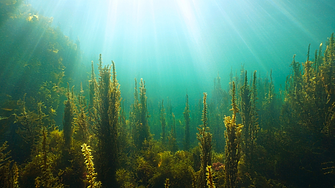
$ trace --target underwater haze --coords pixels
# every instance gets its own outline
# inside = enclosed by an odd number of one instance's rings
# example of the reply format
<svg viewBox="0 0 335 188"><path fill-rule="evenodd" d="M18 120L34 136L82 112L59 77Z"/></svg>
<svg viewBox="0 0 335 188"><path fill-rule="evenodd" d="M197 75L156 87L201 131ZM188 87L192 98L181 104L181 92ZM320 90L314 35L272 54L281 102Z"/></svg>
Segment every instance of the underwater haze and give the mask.
<svg viewBox="0 0 335 188"><path fill-rule="evenodd" d="M312 49L318 49L320 43L325 41L334 30L335 24L334 19L335 15L334 10L335 2L327 0L315 1L311 0L299 1L280 0L276 1L250 0L227 1L207 0L182 1L178 0L120 0L106 1L74 0L70 1L60 0L29 0L28 2L41 14L53 18L53 26L58 27L73 40L79 39L84 58L80 64L89 67L91 61L97 62L98 54L102 54L104 63L109 63L113 59L116 63L120 83L124 94L133 92L126 90L133 82L134 77L145 79L151 91L147 93L152 97L159 96L164 97L168 96L173 97L182 96L189 92L191 98L199 97L202 92L211 91L213 78L218 74L225 80L221 83L228 83L228 76L232 68L234 74L243 64L246 70L252 71L256 70L265 76L272 69L276 84L283 84L288 71L294 53L299 61L305 60L308 44L311 44Z"/></svg>
<svg viewBox="0 0 335 188"><path fill-rule="evenodd" d="M0 187L9 188L87 188L215 188L271 187L278 188L335 187L335 0L94 0L0 0Z"/></svg>

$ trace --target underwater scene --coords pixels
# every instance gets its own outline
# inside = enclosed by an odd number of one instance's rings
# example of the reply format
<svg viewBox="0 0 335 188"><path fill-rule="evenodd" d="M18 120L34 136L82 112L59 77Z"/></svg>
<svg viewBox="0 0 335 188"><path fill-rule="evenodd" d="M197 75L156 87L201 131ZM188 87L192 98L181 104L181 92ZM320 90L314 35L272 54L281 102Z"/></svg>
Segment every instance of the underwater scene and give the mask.
<svg viewBox="0 0 335 188"><path fill-rule="evenodd" d="M270 0L106 0L0 0L0 188L11 188L168 188L335 188L335 0Z"/></svg>

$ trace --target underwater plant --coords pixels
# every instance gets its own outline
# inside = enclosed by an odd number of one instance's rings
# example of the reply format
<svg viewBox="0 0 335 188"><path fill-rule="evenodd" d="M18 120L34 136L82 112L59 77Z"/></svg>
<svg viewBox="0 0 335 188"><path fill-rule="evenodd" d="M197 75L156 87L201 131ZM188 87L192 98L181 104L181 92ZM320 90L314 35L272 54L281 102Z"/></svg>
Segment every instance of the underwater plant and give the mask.
<svg viewBox="0 0 335 188"><path fill-rule="evenodd" d="M134 102L131 106L131 108L129 116L130 131L131 131L132 138L134 142L136 149L136 150L140 150L140 147L142 147L142 145L143 144L135 142L139 140L139 135L137 134L139 131L138 120L139 122L139 103L138 94L137 81L135 77L134 82L135 82L134 87Z"/></svg>
<svg viewBox="0 0 335 188"><path fill-rule="evenodd" d="M225 135L226 140L225 155L226 156L225 161L225 187L228 188L233 188L237 187L238 169L238 164L240 160L241 154L241 134L243 125L239 124L236 124L236 115L239 111L236 103L236 97L235 82L233 82L232 85L232 109L233 113L232 117L228 116L224 119L225 124L226 128Z"/></svg>
<svg viewBox="0 0 335 188"><path fill-rule="evenodd" d="M335 84L334 82L335 78L334 73L335 75L335 38L334 33L332 33L329 39L329 43L326 48L324 55L323 63L320 69L321 69L321 75L323 86L325 90L327 95L326 110L327 110L326 117L327 121L325 123L324 132L327 136L332 137L334 137L335 133L335 111L334 107L335 101Z"/></svg>
<svg viewBox="0 0 335 188"><path fill-rule="evenodd" d="M0 10L1 14L0 23L1 26L0 37L1 42L0 47L0 55L3 61L0 65L1 85L3 89L16 100L20 98L26 93L27 99L33 97L39 102L43 102L48 110L48 117L44 120L57 121L61 125L61 118L55 117L57 108L59 104L59 97L62 96L62 89L70 79L70 74L66 74L74 71L80 56L79 43L76 44L66 36L62 32L59 28L52 27L52 18L48 18L37 13L32 6L25 1L21 0L6 0L0 2Z"/></svg>
<svg viewBox="0 0 335 188"><path fill-rule="evenodd" d="M200 170L198 187L201 188L205 188L206 186L206 167L211 164L211 157L212 143L211 145L212 139L212 135L209 131L209 127L207 125L207 120L208 122L207 115L207 93L204 93L203 102L203 110L202 119L203 123L198 129L199 133L197 133L197 138L199 141L199 145L201 152L201 165Z"/></svg>
<svg viewBox="0 0 335 188"><path fill-rule="evenodd" d="M215 188L215 184L213 178L213 174L211 166L207 166L206 169L207 173L206 171L206 176L208 188Z"/></svg>
<svg viewBox="0 0 335 188"><path fill-rule="evenodd" d="M10 171L10 166L11 162L10 158L10 151L6 152L5 151L8 147L8 146L7 142L4 142L0 148L0 181L0 185L3 187L9 186L10 184L10 175L9 177Z"/></svg>
<svg viewBox="0 0 335 188"><path fill-rule="evenodd" d="M120 187L125 188L132 187L136 187L136 183L134 177L134 173L131 171L127 170L123 168L119 169L118 169L116 173L118 183L120 184Z"/></svg>
<svg viewBox="0 0 335 188"><path fill-rule="evenodd" d="M269 76L271 80L265 80L264 87L263 91L265 95L262 102L263 102L262 107L262 120L260 124L260 127L266 129L277 129L280 127L279 122L279 118L280 110L279 112L280 106L280 102L281 102L278 98L277 94L275 93L275 89L272 76L272 69Z"/></svg>
<svg viewBox="0 0 335 188"><path fill-rule="evenodd" d="M135 149L131 133L129 122L130 121L126 119L126 115L124 101L122 101L120 108L119 118L118 135L118 153L119 157L118 157L121 168L127 166L130 162L134 149Z"/></svg>
<svg viewBox="0 0 335 188"><path fill-rule="evenodd" d="M96 135L98 140L97 157L97 164L98 178L102 183L104 187L108 187L112 186L117 187L116 174L116 168L118 164L118 147L117 143L118 135L118 122L119 118L120 98L120 90L118 82L116 78L115 64L112 60L112 67L108 66L102 67L102 61L100 53L99 60L99 80L95 98L96 102L97 115L96 124Z"/></svg>
<svg viewBox="0 0 335 188"><path fill-rule="evenodd" d="M166 123L165 114L166 116L165 111L164 104L164 100L162 100L160 113L161 129L162 129L161 138L162 145L165 146L166 144Z"/></svg>
<svg viewBox="0 0 335 188"><path fill-rule="evenodd" d="M23 2L23 0L6 0L8 1L4 1L0 2L1 6L0 10L2 17L1 15L0 22L0 28L4 23L4 22L12 16L15 15L15 12L18 8Z"/></svg>
<svg viewBox="0 0 335 188"><path fill-rule="evenodd" d="M224 152L224 123L222 120L225 114L229 113L229 104L228 93L222 89L221 84L221 79L219 75L217 75L217 76L214 80L214 87L212 91L212 96L209 103L208 107L209 115L209 121L208 123L211 128L212 137L213 149L214 150L218 152Z"/></svg>
<svg viewBox="0 0 335 188"><path fill-rule="evenodd" d="M76 130L75 135L75 139L82 142L83 143L87 143L89 140L89 134L87 118L86 105L86 101L84 96L84 92L81 83L81 89L79 94L77 98L78 104L78 113L76 114L75 123L77 127L78 130Z"/></svg>
<svg viewBox="0 0 335 188"><path fill-rule="evenodd" d="M257 98L256 77L256 70L253 75L252 89L248 86L247 71L245 71L245 79L244 84L241 88L240 91L241 98L240 107L240 111L242 122L242 124L244 128L242 132L242 140L241 147L242 145L243 154L245 155L245 159L244 159L246 166L248 172L250 173L251 171L251 167L254 163L255 150L257 137L257 133L259 129L257 121L257 117L256 102Z"/></svg>
<svg viewBox="0 0 335 188"><path fill-rule="evenodd" d="M307 57L306 61L302 63L297 62L294 55L291 65L291 73L286 80L284 97L280 118L282 127L282 131L276 131L273 135L277 137L280 136L284 138L268 146L267 142L262 139L263 144L271 155L285 157L286 160L277 161L276 172L280 171L284 171L289 167L291 173L284 173L280 175L286 180L290 182L288 184L296 186L317 186L332 187L331 175L323 175L319 169L325 168L322 164L326 164L330 161L333 161L335 141L334 136L334 118L332 118L334 113L334 98L333 94L334 90L334 69L333 54L335 50L334 45L333 33L328 40L327 48L322 55L322 42L314 55L314 62L310 57L310 45L308 46ZM309 179L310 181L298 181L301 179ZM291 179L292 174L296 176L296 179ZM318 181L311 181L317 177ZM310 169L307 173L305 169ZM313 175L308 172L314 172ZM269 138L266 140L274 140ZM286 156L290 156L288 160ZM272 159L275 157L267 157Z"/></svg>
<svg viewBox="0 0 335 188"><path fill-rule="evenodd" d="M147 178L149 178L148 184L142 184L151 187L162 187L162 186L168 177L171 187L184 188L188 188L192 187L192 183L194 174L193 168L191 167L192 163L191 159L192 155L188 152L182 151L178 151L174 153L170 151L164 151L155 154L158 158L158 165L150 166L150 161L143 161L141 165L141 173L148 173L144 176L143 181Z"/></svg>
<svg viewBox="0 0 335 188"><path fill-rule="evenodd" d="M91 67L92 71L91 74L91 78L89 81L89 102L88 106L89 122L88 126L89 124L88 130L91 132L96 129L96 126L97 124L95 120L98 119L98 103L97 105L98 100L96 98L98 94L96 92L98 89L98 84L96 80L94 71L93 60L91 63Z"/></svg>
<svg viewBox="0 0 335 188"><path fill-rule="evenodd" d="M142 142L145 140L149 140L150 133L149 129L148 120L147 100L145 84L145 82L141 77L140 86L140 91L139 95L140 101L140 111L139 116L140 114L140 119L139 123L141 124L142 128L141 135L143 135L141 140Z"/></svg>
<svg viewBox="0 0 335 188"><path fill-rule="evenodd" d="M91 80L89 80L89 106L90 110L95 104L94 105L95 99L94 101L95 96L95 92L97 89L97 82L95 76L94 69L93 60L91 63L91 70L92 68L91 76Z"/></svg>
<svg viewBox="0 0 335 188"><path fill-rule="evenodd" d="M6 151L4 150L8 150L8 146L7 141L5 141L0 148L0 187L13 188L19 188L19 180L18 182L19 176L19 169L16 162L13 163L13 159L12 161L10 154L11 154L11 151Z"/></svg>
<svg viewBox="0 0 335 188"><path fill-rule="evenodd" d="M12 187L13 188L17 188L21 187L19 185L19 169L16 163L14 163L12 167L12 173L13 175L11 183Z"/></svg>
<svg viewBox="0 0 335 188"><path fill-rule="evenodd" d="M258 115L257 110L258 112L257 105L257 98L258 100L257 93L257 86L256 84L257 80L256 71L254 71L252 85L251 91L252 89L251 96L251 126L249 130L250 148L250 157L249 157L251 169L252 169L255 162L255 157L257 146L257 140L259 129L260 131L258 120Z"/></svg>
<svg viewBox="0 0 335 188"><path fill-rule="evenodd" d="M169 144L168 142L169 148L169 150L173 152L176 152L178 149L176 134L176 123L175 116L172 112L172 119L173 117L172 121L171 130L169 135L168 138Z"/></svg>
<svg viewBox="0 0 335 188"><path fill-rule="evenodd" d="M43 103L39 102L37 104L37 113L34 112L26 109L26 104L25 99L26 95L24 95L23 99L18 101L19 106L20 104L21 110L20 108L21 113L18 115L14 113L15 119L14 123L18 123L19 124L18 128L16 132L23 140L22 146L23 156L24 158L28 158L33 156L36 155L36 149L38 141L40 140L41 130L44 124L43 121L46 116L47 115L42 112L42 109Z"/></svg>
<svg viewBox="0 0 335 188"><path fill-rule="evenodd" d="M132 111L131 113L132 121L133 137L136 148L138 151L142 150L144 146L144 142L149 141L151 138L148 122L148 117L147 100L145 84L145 81L141 78L139 90L140 90L139 94L137 88L137 82L135 78L135 89L134 96L135 98L134 103L132 106Z"/></svg>
<svg viewBox="0 0 335 188"><path fill-rule="evenodd" d="M63 120L63 131L65 148L68 150L72 147L72 143L73 127L73 120L74 116L73 111L74 106L73 101L73 93L70 92L69 85L68 86L66 95L67 97L67 99L64 104L65 104Z"/></svg>
<svg viewBox="0 0 335 188"><path fill-rule="evenodd" d="M62 182L64 186L75 187L80 187L84 186L83 175L85 173L85 169L81 150L79 149L82 144L89 142L89 136L87 118L86 113L86 103L85 99L83 95L84 92L82 86L77 97L76 97L73 90L70 92L68 88L67 95L67 99L65 102L63 121L64 127L62 132L60 132L56 129L51 132L51 140L54 140L53 143L55 145L57 141L57 136L62 135L64 142L60 143L61 145L61 159L58 164L57 169L62 169ZM54 148L53 151L57 151Z"/></svg>
<svg viewBox="0 0 335 188"><path fill-rule="evenodd" d="M53 166L52 165L54 161L53 162L51 154L49 151L49 145L47 139L47 131L44 127L42 130L41 150L34 160L38 163L40 163L41 176L36 177L35 180L35 187L37 188L41 187L46 188L63 188L64 186L60 181L58 177L54 177L52 170L53 170Z"/></svg>
<svg viewBox="0 0 335 188"><path fill-rule="evenodd" d="M170 187L170 182L169 178L166 178L165 183L164 185L166 185L163 187L168 188Z"/></svg>
<svg viewBox="0 0 335 188"><path fill-rule="evenodd" d="M75 124L74 115L76 110L75 108L73 86L72 88L72 92L70 92L69 83L68 85L66 95L67 99L64 103L65 107L64 106L63 125L63 137L64 143L62 149L62 153L61 157L60 168L64 169L63 177L63 183L67 185L67 184L71 184L76 181L72 178L76 177L74 172L73 169L73 165L79 162L75 160L75 156L76 152L74 146L76 142L73 138L74 128L75 130Z"/></svg>
<svg viewBox="0 0 335 188"><path fill-rule="evenodd" d="M190 149L190 116L189 101L187 93L186 96L186 101L185 108L183 113L185 121L185 129L184 146L184 150L187 151Z"/></svg>
<svg viewBox="0 0 335 188"><path fill-rule="evenodd" d="M92 157L90 146L89 146L85 143L81 146L82 148L82 153L84 156L85 160L85 164L87 168L87 173L86 177L88 181L89 186L88 184L87 188L100 188L102 184L101 183L101 182L96 180L97 173L95 171L93 160L93 155Z"/></svg>

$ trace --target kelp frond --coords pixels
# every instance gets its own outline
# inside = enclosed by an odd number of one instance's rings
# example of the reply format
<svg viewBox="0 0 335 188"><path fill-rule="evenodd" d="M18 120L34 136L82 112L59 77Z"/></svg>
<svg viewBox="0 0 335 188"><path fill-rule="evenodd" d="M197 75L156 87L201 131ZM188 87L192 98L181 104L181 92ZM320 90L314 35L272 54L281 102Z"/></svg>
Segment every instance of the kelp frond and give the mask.
<svg viewBox="0 0 335 188"><path fill-rule="evenodd" d="M213 179L213 175L212 171L211 166L207 166L206 169L207 170L206 175L208 188L215 188L215 184Z"/></svg>
<svg viewBox="0 0 335 188"><path fill-rule="evenodd" d="M239 124L236 124L236 114L238 111L236 103L235 92L235 84L233 81L232 96L232 109L233 113L232 117L229 116L225 117L224 121L226 128L225 134L226 142L225 153L226 157L225 162L225 187L233 188L237 186L238 168L238 164L240 160L241 154L240 144L241 142L241 134L243 125Z"/></svg>
<svg viewBox="0 0 335 188"><path fill-rule="evenodd" d="M100 188L102 184L101 183L100 181L96 181L97 172L96 174L93 161L93 155L92 157L90 146L89 146L84 143L81 147L82 147L82 153L84 156L85 160L85 164L87 168L87 177L86 175L89 184L88 188Z"/></svg>

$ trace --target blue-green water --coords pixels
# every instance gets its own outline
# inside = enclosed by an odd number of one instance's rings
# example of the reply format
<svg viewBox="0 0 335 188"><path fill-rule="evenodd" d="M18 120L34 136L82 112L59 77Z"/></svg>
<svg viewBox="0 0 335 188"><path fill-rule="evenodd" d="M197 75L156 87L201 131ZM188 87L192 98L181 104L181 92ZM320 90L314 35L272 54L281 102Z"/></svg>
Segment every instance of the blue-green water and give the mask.
<svg viewBox="0 0 335 188"><path fill-rule="evenodd" d="M109 64L112 59L116 62L118 77L121 84L123 95L131 96L132 90L128 86L132 84L134 77L146 79L149 97L166 98L167 96L178 98L188 92L192 101L200 97L202 92L211 92L213 79L219 73L222 78L222 83L228 83L231 69L236 72L243 64L248 71L256 70L265 76L272 68L275 84L283 84L290 70L289 66L295 53L298 61L306 61L307 45L311 44L311 52L318 48L320 43L325 42L327 38L335 30L334 11L335 2L327 0L315 1L311 0L303 1L276 0L272 1L254 0L240 0L236 1L216 0L198 0L190 1L170 0L126 0L104 1L75 0L71 1L53 0L28 0L39 13L52 18L54 27L59 26L63 32L73 40L79 39L84 57L81 64L89 67L91 60L97 62L98 54L102 53L104 62Z"/></svg>
<svg viewBox="0 0 335 188"><path fill-rule="evenodd" d="M170 183L172 187L187 187L206 188L206 166L212 166L216 187L335 187L335 36L335 0L235 0L42 0L0 0L0 187L72 187L82 188L102 181L102 187L162 187ZM102 66L115 62L117 83L112 72L99 66L99 54L102 54ZM95 77L92 76L91 61L93 61ZM85 149L84 143L91 147L92 153ZM94 163L95 169L89 167L88 163ZM145 82L145 87L139 83L142 78ZM92 174L98 179L90 180Z"/></svg>

